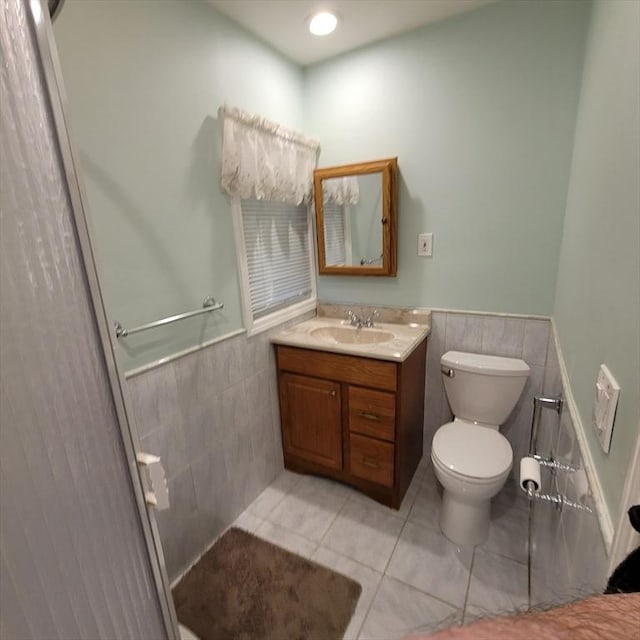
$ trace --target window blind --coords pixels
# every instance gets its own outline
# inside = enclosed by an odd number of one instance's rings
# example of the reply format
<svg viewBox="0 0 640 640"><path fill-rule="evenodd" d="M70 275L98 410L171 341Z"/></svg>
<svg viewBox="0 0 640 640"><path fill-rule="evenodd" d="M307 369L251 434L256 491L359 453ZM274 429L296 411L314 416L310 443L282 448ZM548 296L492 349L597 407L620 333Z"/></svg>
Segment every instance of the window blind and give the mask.
<svg viewBox="0 0 640 640"><path fill-rule="evenodd" d="M277 310L310 298L312 291L311 269L307 204L296 205L279 202L250 199L241 200L242 222L248 272L250 302L252 315L255 320Z"/></svg>
<svg viewBox="0 0 640 640"><path fill-rule="evenodd" d="M323 207L324 234L325 242L325 261L327 265L343 265L346 263L345 244L345 221L344 206L333 202L326 202Z"/></svg>

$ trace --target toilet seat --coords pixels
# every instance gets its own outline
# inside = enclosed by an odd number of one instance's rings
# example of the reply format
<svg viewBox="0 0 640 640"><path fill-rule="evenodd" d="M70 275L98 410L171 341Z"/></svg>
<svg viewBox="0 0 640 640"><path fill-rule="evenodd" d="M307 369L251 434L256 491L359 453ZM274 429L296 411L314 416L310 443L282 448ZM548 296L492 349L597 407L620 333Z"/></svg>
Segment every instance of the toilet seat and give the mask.
<svg viewBox="0 0 640 640"><path fill-rule="evenodd" d="M508 473L512 467L513 455L511 447L508 441L498 430L481 426L465 421L458 420L441 426L434 435L432 446L432 454L435 463L439 463L447 472L471 481L489 482Z"/></svg>

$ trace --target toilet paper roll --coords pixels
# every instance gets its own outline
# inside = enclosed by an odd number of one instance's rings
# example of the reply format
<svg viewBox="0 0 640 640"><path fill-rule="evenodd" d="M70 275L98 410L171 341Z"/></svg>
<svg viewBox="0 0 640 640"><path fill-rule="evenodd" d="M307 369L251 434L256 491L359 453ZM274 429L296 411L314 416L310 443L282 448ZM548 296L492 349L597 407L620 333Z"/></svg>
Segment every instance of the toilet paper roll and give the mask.
<svg viewBox="0 0 640 640"><path fill-rule="evenodd" d="M540 475L540 466L537 460L532 457L523 457L520 462L520 484L524 491L528 490L527 482L532 482L534 486L533 488L534 492L539 492L541 484Z"/></svg>

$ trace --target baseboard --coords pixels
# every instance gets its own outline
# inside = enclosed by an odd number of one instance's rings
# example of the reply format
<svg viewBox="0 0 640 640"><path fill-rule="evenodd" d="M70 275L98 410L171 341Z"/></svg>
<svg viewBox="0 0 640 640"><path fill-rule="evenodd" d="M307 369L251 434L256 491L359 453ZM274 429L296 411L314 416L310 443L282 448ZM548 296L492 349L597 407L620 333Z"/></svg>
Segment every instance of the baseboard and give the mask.
<svg viewBox="0 0 640 640"><path fill-rule="evenodd" d="M585 470L589 481L596 513L607 554L610 554L614 536L614 528L610 513L590 449L586 438L586 434L571 387L569 378L559 340L555 319L551 317L552 333L555 344L561 377L566 408L570 414Z"/></svg>

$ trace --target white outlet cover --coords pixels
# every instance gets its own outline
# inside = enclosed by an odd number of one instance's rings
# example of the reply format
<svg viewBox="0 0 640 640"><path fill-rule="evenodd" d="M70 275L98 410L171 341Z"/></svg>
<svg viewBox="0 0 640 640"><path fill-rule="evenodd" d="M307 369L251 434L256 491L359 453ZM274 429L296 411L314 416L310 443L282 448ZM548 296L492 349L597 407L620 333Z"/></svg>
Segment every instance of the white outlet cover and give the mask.
<svg viewBox="0 0 640 640"><path fill-rule="evenodd" d="M602 364L599 370L596 382L592 419L592 424L604 453L609 453L611 439L615 417L620 391L620 387L610 371L606 365Z"/></svg>

